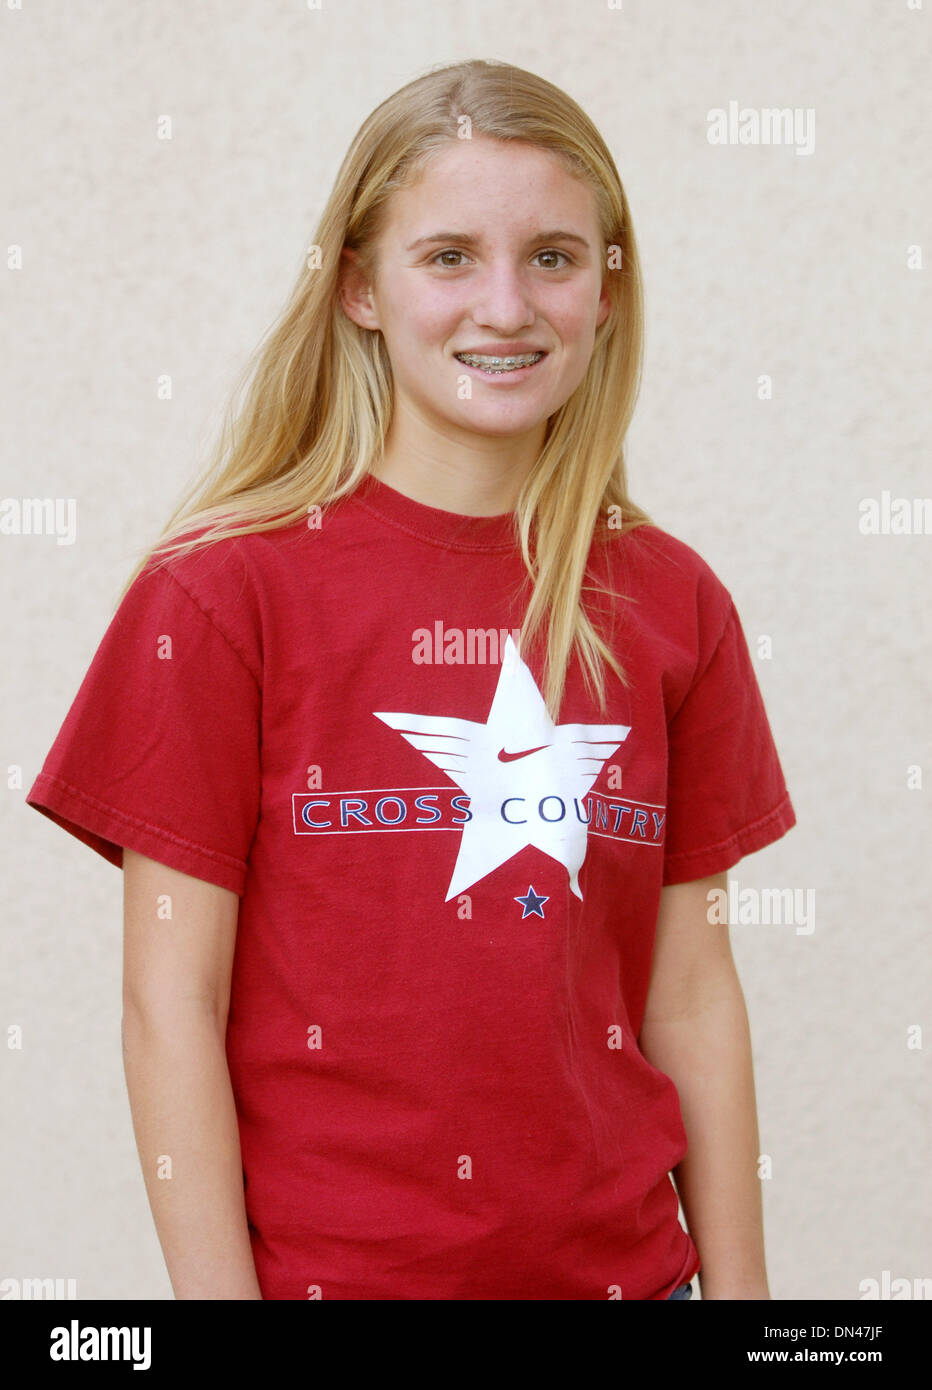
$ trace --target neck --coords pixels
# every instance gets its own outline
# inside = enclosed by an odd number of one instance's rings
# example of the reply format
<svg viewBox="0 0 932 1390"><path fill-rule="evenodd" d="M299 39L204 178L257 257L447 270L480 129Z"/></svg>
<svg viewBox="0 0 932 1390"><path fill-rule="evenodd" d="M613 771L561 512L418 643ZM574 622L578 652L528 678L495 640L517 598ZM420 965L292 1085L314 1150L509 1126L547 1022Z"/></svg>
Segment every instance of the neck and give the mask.
<svg viewBox="0 0 932 1390"><path fill-rule="evenodd" d="M397 428L397 416L389 431L381 457L375 461L371 470L379 480L415 501L460 515L497 516L514 510L521 487L538 459L544 438L544 426L532 438L512 439L482 438L478 447L472 442L461 443L439 435L428 439L405 437L409 432Z"/></svg>

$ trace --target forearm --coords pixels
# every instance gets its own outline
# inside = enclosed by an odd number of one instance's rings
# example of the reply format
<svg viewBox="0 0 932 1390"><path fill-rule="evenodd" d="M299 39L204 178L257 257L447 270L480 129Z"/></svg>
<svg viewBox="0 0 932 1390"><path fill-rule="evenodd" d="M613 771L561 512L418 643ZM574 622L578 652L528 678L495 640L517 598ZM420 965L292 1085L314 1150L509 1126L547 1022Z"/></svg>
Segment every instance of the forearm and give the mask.
<svg viewBox="0 0 932 1390"><path fill-rule="evenodd" d="M758 1175L759 1139L749 1028L745 1003L737 976L731 971L720 980L707 1005L685 1015L645 1023L640 1039L641 1049L650 1062L672 1079L678 1090L689 1149L674 1174L688 1228L701 1257L700 1281L703 1300L769 1299L765 1265L761 1191Z"/></svg>
<svg viewBox="0 0 932 1390"><path fill-rule="evenodd" d="M222 1032L209 1013L186 1013L181 1017L154 1016L123 1003L123 1058L135 1134L151 1209L176 1299L261 1299L249 1237L245 1206L239 1133Z"/></svg>

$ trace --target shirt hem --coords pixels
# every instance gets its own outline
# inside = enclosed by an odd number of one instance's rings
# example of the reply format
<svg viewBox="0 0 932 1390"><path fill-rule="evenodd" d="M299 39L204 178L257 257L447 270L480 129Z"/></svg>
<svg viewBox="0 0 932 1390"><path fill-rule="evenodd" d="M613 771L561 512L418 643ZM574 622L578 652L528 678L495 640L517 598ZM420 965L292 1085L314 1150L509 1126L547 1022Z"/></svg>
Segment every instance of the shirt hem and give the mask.
<svg viewBox="0 0 932 1390"><path fill-rule="evenodd" d="M701 1263L695 1244L690 1239L690 1246L684 1263L675 1279L667 1284L660 1292L653 1296L654 1300L669 1300L670 1296L677 1288L686 1283L690 1283L701 1268Z"/></svg>
<svg viewBox="0 0 932 1390"><path fill-rule="evenodd" d="M129 848L178 870L228 889L242 896L244 892L247 866L244 862L194 844L173 832L123 812L74 786L53 774L40 772L25 800L30 805L119 868L123 868L123 847Z"/></svg>
<svg viewBox="0 0 932 1390"><path fill-rule="evenodd" d="M678 851L665 858L663 886L710 876L733 867L740 859L765 847L783 836L798 822L787 791L780 802L771 812L730 835L726 839L696 850Z"/></svg>

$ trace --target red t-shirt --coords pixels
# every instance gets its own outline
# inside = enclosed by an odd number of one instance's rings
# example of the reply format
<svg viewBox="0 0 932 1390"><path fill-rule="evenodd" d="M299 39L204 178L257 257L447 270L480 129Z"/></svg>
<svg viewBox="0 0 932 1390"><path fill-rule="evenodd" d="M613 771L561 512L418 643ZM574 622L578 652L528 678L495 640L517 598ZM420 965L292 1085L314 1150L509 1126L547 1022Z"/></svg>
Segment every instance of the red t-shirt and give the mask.
<svg viewBox="0 0 932 1390"><path fill-rule="evenodd" d="M696 551L652 525L593 542L591 576L629 599L593 599L631 687L606 670L607 709L600 710L574 657L556 726L543 706L539 643L519 661L514 645L529 592L508 516L466 517L422 505L371 477L312 526L302 523L222 542L140 575L117 610L27 801L118 866L124 846L241 895L226 1049L239 1120L247 1211L259 1284L265 1299L662 1299L699 1269L697 1250L680 1223L671 1172L687 1151L676 1086L638 1050L661 886L718 873L780 837L796 823L743 632L729 593Z"/></svg>

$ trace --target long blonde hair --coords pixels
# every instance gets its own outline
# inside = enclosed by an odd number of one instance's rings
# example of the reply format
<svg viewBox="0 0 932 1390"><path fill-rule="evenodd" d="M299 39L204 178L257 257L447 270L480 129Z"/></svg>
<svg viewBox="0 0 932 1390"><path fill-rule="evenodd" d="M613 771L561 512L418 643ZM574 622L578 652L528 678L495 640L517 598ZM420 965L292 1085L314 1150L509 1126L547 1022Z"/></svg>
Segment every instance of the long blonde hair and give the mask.
<svg viewBox="0 0 932 1390"><path fill-rule="evenodd" d="M121 599L148 561L155 569L175 555L223 539L295 524L314 504L322 508L358 487L383 449L393 407L392 371L381 333L361 329L342 312L337 296L342 248L354 248L367 271L374 265L374 249L391 195L414 179L431 154L460 137L467 119L471 134L529 144L551 152L594 190L611 309L597 331L585 379L548 422L544 446L515 503L515 533L532 586L520 637L523 651L546 621L546 671L542 690L551 717L556 721L575 644L588 690L605 706L602 658L627 685L627 672L595 627L582 602L593 535L609 527L618 535L653 521L628 498L623 445L640 385L644 328L641 271L627 200L610 152L590 119L567 94L533 73L498 61L472 60L434 68L382 101L361 126L342 164L313 241L318 251L302 269L282 315L247 363L231 403L207 473L188 490L157 541L129 577ZM248 392L234 419L235 397L245 384Z"/></svg>

